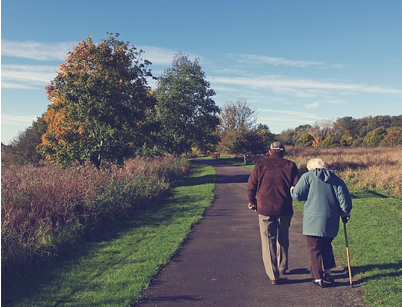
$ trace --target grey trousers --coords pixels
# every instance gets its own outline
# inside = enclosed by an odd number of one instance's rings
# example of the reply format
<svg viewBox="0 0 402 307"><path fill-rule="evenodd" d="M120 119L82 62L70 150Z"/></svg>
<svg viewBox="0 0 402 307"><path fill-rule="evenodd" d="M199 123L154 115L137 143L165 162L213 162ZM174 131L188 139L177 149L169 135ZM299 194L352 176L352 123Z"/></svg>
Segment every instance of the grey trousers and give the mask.
<svg viewBox="0 0 402 307"><path fill-rule="evenodd" d="M288 260L289 238L289 230L292 216L269 216L259 215L259 224L262 247L262 257L266 273L271 280L275 280L279 278L279 271L284 271L288 269Z"/></svg>

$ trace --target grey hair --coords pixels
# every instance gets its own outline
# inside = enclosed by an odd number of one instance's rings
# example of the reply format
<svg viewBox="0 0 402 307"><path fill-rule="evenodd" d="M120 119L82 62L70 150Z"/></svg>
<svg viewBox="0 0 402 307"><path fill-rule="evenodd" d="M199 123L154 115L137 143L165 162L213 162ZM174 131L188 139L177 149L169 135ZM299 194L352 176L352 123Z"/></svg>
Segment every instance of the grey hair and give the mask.
<svg viewBox="0 0 402 307"><path fill-rule="evenodd" d="M318 168L326 168L328 167L326 162L319 158L312 158L314 159L310 159L307 164L307 168L309 171Z"/></svg>

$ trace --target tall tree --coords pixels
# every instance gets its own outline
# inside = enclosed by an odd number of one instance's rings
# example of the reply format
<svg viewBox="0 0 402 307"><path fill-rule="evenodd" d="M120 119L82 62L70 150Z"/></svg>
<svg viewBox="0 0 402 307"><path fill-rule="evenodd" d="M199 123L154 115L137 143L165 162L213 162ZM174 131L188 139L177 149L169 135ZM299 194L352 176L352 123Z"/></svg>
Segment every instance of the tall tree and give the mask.
<svg viewBox="0 0 402 307"><path fill-rule="evenodd" d="M402 127L392 127L388 129L387 128L387 132L383 139L380 143L380 145L389 146L391 146L402 145Z"/></svg>
<svg viewBox="0 0 402 307"><path fill-rule="evenodd" d="M159 138L160 145L166 152L178 155L190 151L192 146L202 148L205 143L212 139L213 134L219 122L218 115L220 110L212 98L215 94L214 90L210 88L210 84L206 79L197 58L192 62L187 56L180 52L174 56L171 68L166 69L158 79L155 94L157 101L156 116L160 126Z"/></svg>
<svg viewBox="0 0 402 307"><path fill-rule="evenodd" d="M132 156L135 150L143 145L145 120L146 115L154 109L150 96L146 78L152 76L148 66L152 63L142 58L143 51L117 39L119 34L109 34L109 38L96 45L90 37L80 42L68 55L66 63L60 65L57 75L46 88L47 93L50 104L44 118L49 127L42 138L41 151L49 160L68 166L74 161L83 162L89 159L98 168L105 163L122 163L124 158Z"/></svg>
<svg viewBox="0 0 402 307"><path fill-rule="evenodd" d="M256 110L252 108L245 98L237 98L236 102L227 102L223 107L220 117L220 131L228 131L232 130L237 131L246 131L250 130L256 126Z"/></svg>
<svg viewBox="0 0 402 307"><path fill-rule="evenodd" d="M270 131L268 126L263 124L257 125L256 110L252 108L245 98L239 98L234 102L227 102L223 107L220 117L220 123L219 127L220 139L219 148L221 151L237 155L248 153L258 154L267 152L269 144L274 140L274 136Z"/></svg>
<svg viewBox="0 0 402 307"><path fill-rule="evenodd" d="M380 143L384 138L386 134L386 130L382 127L379 127L368 133L367 134L364 138L363 141L363 146L372 147L379 146Z"/></svg>
<svg viewBox="0 0 402 307"><path fill-rule="evenodd" d="M38 164L44 159L37 151L37 147L41 142L41 137L46 130L46 124L42 116L38 117L36 121L33 121L32 125L23 131L19 133L17 137L13 139L10 145L4 146L4 151L9 155L11 163L23 165L28 164Z"/></svg>

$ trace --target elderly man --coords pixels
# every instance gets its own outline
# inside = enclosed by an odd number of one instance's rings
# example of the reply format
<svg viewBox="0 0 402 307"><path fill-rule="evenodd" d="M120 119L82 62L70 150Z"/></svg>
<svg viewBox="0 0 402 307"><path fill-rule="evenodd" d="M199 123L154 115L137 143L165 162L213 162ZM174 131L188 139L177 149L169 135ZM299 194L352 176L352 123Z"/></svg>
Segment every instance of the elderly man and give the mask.
<svg viewBox="0 0 402 307"><path fill-rule="evenodd" d="M289 229L293 213L292 200L290 193L290 187L295 186L299 178L299 171L295 163L284 158L285 148L280 142L273 142L270 147L269 156L262 159L258 160L248 180L248 190L249 208L257 211L259 215L259 223L262 246L262 253L263 261L266 273L274 285L278 284L280 274L285 274L288 267Z"/></svg>

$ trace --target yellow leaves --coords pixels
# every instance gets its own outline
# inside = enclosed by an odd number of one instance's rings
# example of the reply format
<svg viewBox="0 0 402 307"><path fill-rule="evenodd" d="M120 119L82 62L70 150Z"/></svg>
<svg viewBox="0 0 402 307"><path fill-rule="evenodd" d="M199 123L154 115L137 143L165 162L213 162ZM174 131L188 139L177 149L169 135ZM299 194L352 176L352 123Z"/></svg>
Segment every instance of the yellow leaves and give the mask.
<svg viewBox="0 0 402 307"><path fill-rule="evenodd" d="M80 125L77 130L79 135L83 135L84 134L86 130L84 125Z"/></svg>
<svg viewBox="0 0 402 307"><path fill-rule="evenodd" d="M47 140L46 135L47 134L43 134L41 137L42 144L41 145L48 147L52 146L51 145L51 143Z"/></svg>
<svg viewBox="0 0 402 307"><path fill-rule="evenodd" d="M315 147L319 146L320 142L321 144L322 138L321 136L316 136L311 133L309 134L313 137L312 146Z"/></svg>

